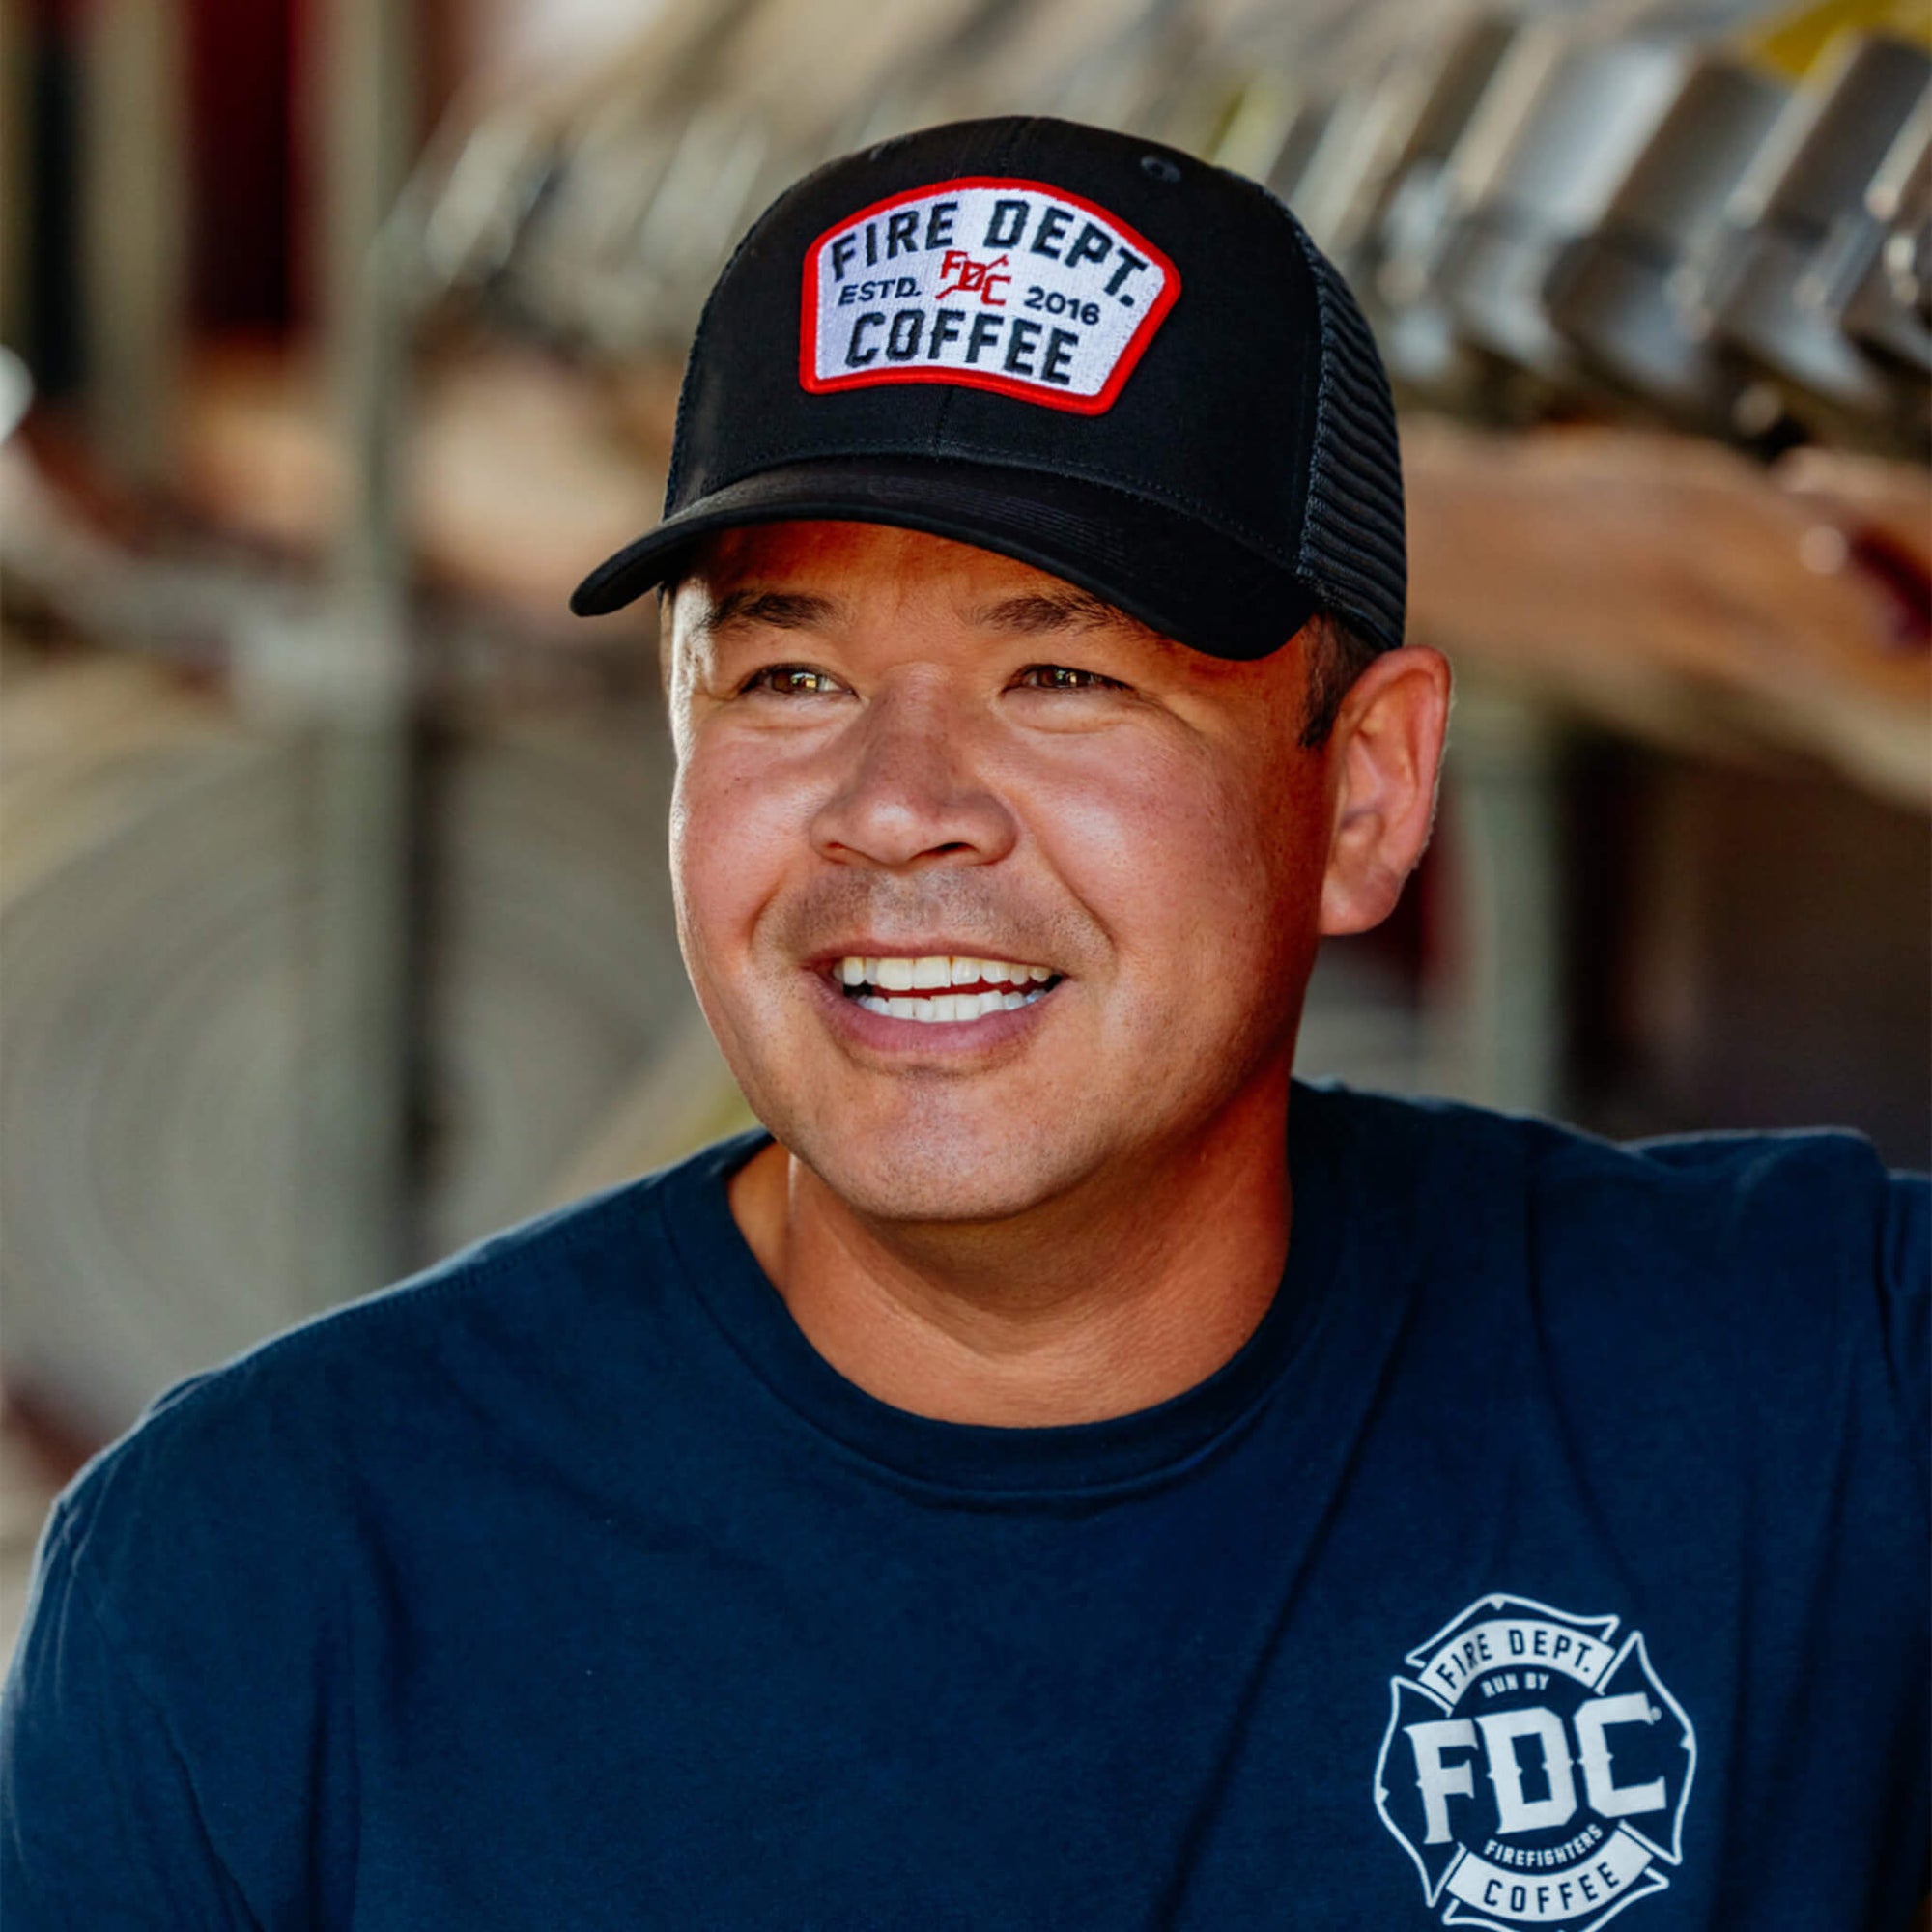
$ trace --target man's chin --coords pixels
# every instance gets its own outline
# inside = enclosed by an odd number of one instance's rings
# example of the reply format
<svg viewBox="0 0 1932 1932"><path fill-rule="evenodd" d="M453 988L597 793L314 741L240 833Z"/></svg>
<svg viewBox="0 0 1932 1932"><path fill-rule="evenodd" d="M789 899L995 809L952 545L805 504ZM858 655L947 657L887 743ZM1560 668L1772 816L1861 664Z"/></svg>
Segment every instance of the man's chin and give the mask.
<svg viewBox="0 0 1932 1932"><path fill-rule="evenodd" d="M955 1124L906 1130L887 1139L841 1138L821 1121L800 1123L802 1132L778 1135L828 1190L863 1218L884 1224L970 1226L1009 1222L1060 1198L1078 1185L1083 1170L1090 1167L1063 1138L1006 1126L972 1129Z"/></svg>

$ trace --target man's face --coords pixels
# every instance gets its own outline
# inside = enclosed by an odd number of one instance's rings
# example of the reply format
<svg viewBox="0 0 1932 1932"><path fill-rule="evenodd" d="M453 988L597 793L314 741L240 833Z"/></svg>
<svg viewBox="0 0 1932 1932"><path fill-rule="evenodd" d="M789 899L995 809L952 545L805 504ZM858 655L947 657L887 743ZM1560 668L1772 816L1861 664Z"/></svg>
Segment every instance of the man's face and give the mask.
<svg viewBox="0 0 1932 1932"><path fill-rule="evenodd" d="M711 542L678 588L670 611L670 707L679 763L670 838L681 940L697 995L751 1104L780 1139L862 1214L911 1222L996 1220L1086 1191L1131 1189L1166 1163L1210 1153L1219 1135L1278 1117L1315 937L1332 806L1327 754L1298 747L1305 661L1297 643L1256 665L1220 662L1163 639L1047 574L980 550L915 532L857 524L803 523L740 529Z"/></svg>

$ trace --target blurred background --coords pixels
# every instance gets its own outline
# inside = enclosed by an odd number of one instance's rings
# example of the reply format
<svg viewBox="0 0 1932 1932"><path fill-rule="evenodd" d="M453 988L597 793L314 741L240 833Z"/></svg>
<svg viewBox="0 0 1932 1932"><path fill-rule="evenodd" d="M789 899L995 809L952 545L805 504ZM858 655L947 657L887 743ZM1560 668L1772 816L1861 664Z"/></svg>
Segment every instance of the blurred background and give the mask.
<svg viewBox="0 0 1932 1932"><path fill-rule="evenodd" d="M1264 178L1293 206L1369 307L1401 394L1411 523L1411 634L1456 660L1461 693L1436 845L1394 921L1323 955L1303 1042L1302 1071L1557 1114L1615 1135L1838 1122L1863 1129L1895 1164L1925 1165L1932 1134L1932 66L1923 6L1695 0L1478 8L1381 0L0 0L0 1643L50 1489L168 1382L509 1221L670 1158L746 1118L685 987L668 913L662 823L669 771L647 608L580 624L562 607L580 573L655 520L682 355L710 277L764 202L816 160L897 130L977 112L1049 111L1137 130Z"/></svg>

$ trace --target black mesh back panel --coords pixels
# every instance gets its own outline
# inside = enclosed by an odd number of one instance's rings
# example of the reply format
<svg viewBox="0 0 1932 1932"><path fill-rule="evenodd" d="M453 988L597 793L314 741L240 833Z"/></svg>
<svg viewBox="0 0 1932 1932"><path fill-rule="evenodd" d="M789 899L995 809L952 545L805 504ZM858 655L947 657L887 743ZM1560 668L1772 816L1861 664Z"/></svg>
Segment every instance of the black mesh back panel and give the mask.
<svg viewBox="0 0 1932 1932"><path fill-rule="evenodd" d="M1284 210L1309 264L1320 305L1323 349L1299 560L1299 577L1321 601L1369 640L1389 649L1400 646L1404 639L1406 573L1403 487L1394 407L1386 375L1365 320L1342 277L1289 211Z"/></svg>

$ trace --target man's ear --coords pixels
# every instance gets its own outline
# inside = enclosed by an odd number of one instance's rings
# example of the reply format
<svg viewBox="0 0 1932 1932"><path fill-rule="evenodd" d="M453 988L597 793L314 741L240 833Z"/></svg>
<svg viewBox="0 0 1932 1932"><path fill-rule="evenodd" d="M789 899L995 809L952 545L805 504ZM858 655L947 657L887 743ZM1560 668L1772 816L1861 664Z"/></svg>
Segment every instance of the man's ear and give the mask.
<svg viewBox="0 0 1932 1932"><path fill-rule="evenodd" d="M1451 672L1445 658L1433 649L1409 645L1376 657L1351 685L1338 713L1329 743L1333 789L1332 833L1321 893L1320 929L1323 937L1365 931L1392 911L1405 882L1421 858L1431 834L1451 695Z"/></svg>

